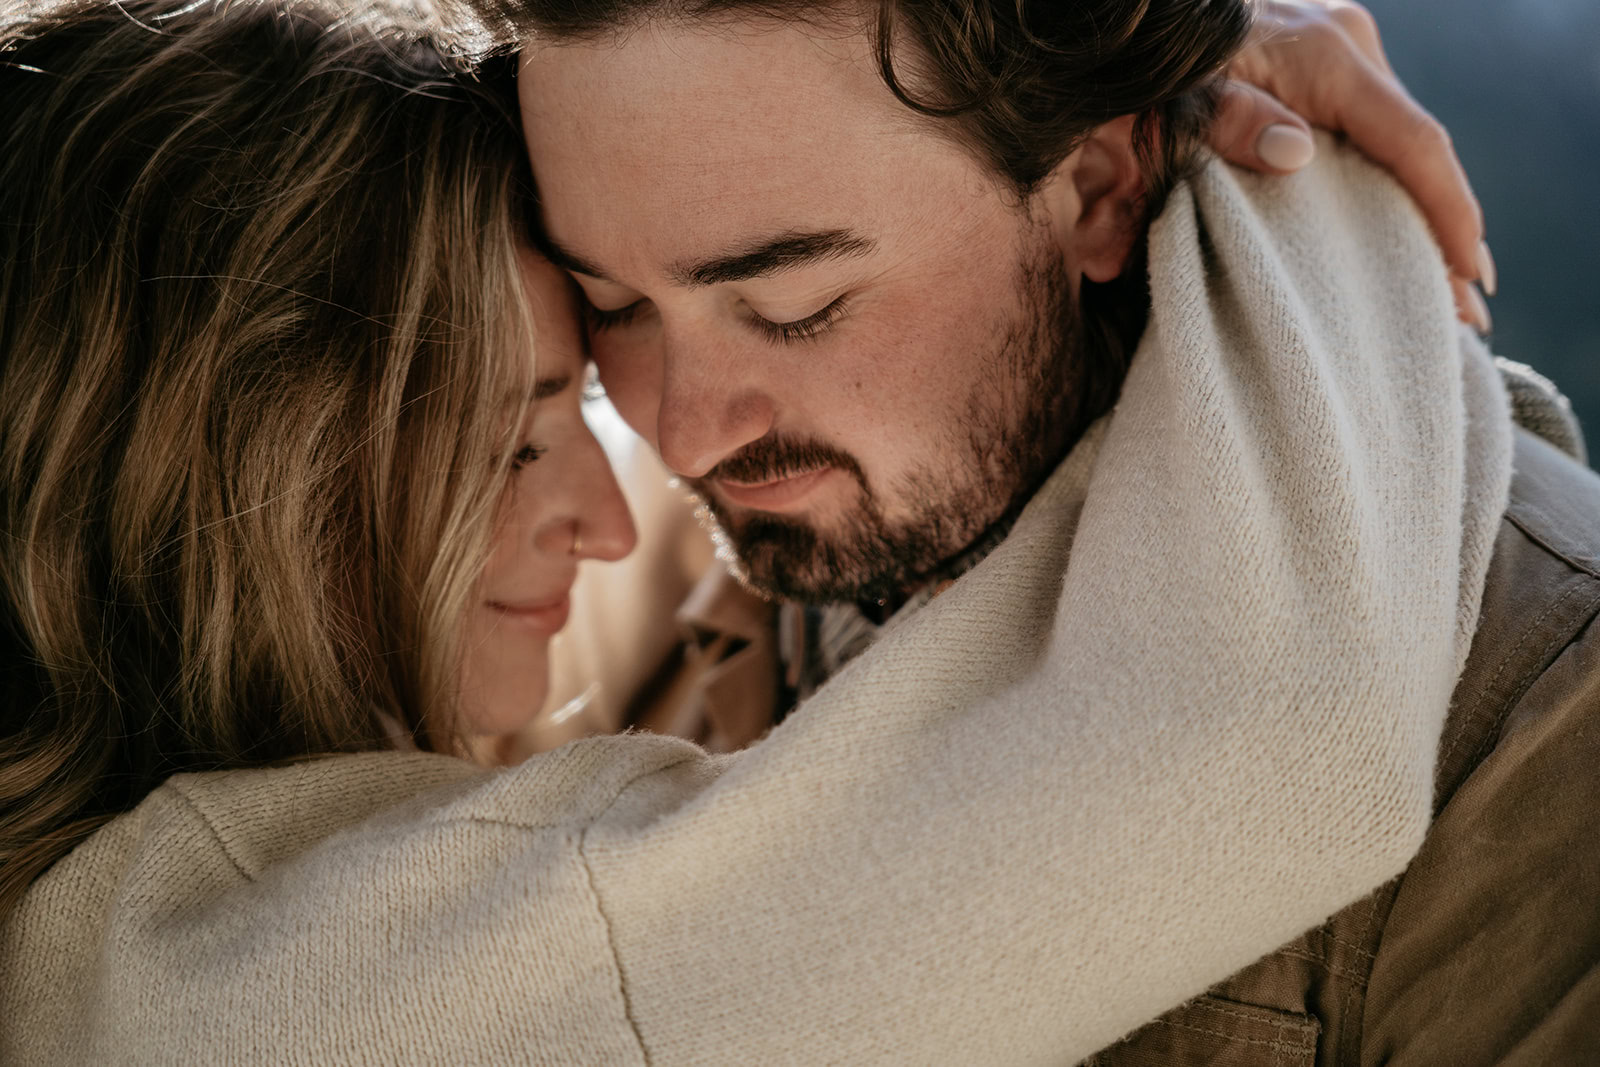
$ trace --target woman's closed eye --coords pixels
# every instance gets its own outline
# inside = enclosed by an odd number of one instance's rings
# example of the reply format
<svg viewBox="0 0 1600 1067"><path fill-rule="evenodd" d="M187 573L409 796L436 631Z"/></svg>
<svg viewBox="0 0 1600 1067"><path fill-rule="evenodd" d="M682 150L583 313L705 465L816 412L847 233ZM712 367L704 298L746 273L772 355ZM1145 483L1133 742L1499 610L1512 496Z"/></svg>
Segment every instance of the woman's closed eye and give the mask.
<svg viewBox="0 0 1600 1067"><path fill-rule="evenodd" d="M513 470L520 470L532 464L545 454L546 449L533 443L528 443L523 445L513 454L510 465Z"/></svg>

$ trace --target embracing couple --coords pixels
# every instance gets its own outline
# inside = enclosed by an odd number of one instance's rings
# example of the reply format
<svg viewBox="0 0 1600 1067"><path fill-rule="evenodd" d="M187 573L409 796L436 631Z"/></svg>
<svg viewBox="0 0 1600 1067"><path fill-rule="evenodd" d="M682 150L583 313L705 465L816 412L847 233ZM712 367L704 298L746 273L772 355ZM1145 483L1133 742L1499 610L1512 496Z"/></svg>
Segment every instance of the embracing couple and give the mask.
<svg viewBox="0 0 1600 1067"><path fill-rule="evenodd" d="M0 434L5 701L0 743L0 1055L5 1062L1056 1063L1585 1063L1595 1052L1598 851L1584 840L1600 566L1600 492L1559 394L1525 369L1492 361L1474 330L1493 279L1474 205L1442 135L1395 84L1364 11L1341 4L1229 2L511 2L436 16L297 0L33 4L1 25ZM730 626L672 624L710 551L669 537L671 506L633 516L582 411L590 362L617 411L701 502L722 559L692 592ZM563 709L569 743L540 743L551 681L594 696ZM1428 221L1387 171L1288 112L1271 93L1363 147L1419 196ZM641 542L640 566L577 577L580 562L625 558Z"/></svg>

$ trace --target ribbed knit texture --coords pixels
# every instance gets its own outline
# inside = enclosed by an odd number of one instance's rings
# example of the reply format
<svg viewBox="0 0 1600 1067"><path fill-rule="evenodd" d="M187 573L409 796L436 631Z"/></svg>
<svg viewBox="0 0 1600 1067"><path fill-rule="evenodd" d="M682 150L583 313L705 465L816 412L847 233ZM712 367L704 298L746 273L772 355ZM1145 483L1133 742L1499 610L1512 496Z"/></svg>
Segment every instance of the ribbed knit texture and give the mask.
<svg viewBox="0 0 1600 1067"><path fill-rule="evenodd" d="M1527 365L1496 356L1494 363L1500 373L1509 398L1514 422L1586 465L1588 461L1586 445L1581 427L1572 409L1570 400L1546 377Z"/></svg>
<svg viewBox="0 0 1600 1067"><path fill-rule="evenodd" d="M15 1063L1065 1064L1076 1060L1281 943L1402 869L1427 827L1436 743L1469 638L1510 472L1507 403L1486 354L1458 333L1439 258L1416 211L1386 177L1324 139L1316 165L1290 180L1254 178L1215 165L1175 194L1151 235L1153 315L1121 400L1036 495L1003 545L928 607L903 620L762 742L734 756L709 757L687 741L638 735L584 740L496 775L438 756L372 753L278 769L177 777L48 872L0 937L0 1062Z"/></svg>

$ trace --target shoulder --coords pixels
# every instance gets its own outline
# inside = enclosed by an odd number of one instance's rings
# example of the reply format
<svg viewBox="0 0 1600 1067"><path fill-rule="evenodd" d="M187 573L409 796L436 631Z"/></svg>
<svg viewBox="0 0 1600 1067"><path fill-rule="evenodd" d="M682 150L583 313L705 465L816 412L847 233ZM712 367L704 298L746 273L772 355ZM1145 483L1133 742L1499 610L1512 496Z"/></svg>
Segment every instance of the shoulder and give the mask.
<svg viewBox="0 0 1600 1067"><path fill-rule="evenodd" d="M138 808L114 820L53 868L42 881L77 881L79 872L114 867L153 880L200 863L214 863L236 879L255 882L285 867L315 868L368 848L405 848L410 837L488 824L532 832L584 828L607 812L626 791L660 772L705 755L700 748L678 739L633 735L582 740L507 769L490 771L458 758L418 752L379 752L314 759L276 767L176 775L152 793Z"/></svg>
<svg viewBox="0 0 1600 1067"><path fill-rule="evenodd" d="M1454 694L1439 761L1438 799L1441 809L1498 745L1513 722L1554 724L1584 717L1600 672L1571 672L1559 663L1576 659L1586 664L1590 622L1600 607L1600 476L1530 432L1517 431L1509 503L1497 537L1472 648ZM1554 700L1552 689L1566 690L1566 699Z"/></svg>
<svg viewBox="0 0 1600 1067"><path fill-rule="evenodd" d="M1591 625L1600 608L1600 477L1536 436L1518 430L1510 501L1499 528L1473 648L1453 698L1440 750L1435 821L1422 848L1401 877L1337 913L1328 921L1100 1054L1095 1064L1137 1062L1152 1054L1169 1063L1209 1062L1226 1051L1249 1063L1273 1055L1342 1062L1407 1064L1600 1063L1600 911L1592 905L1600 877L1600 802L1592 780L1600 755L1600 644Z"/></svg>
<svg viewBox="0 0 1600 1067"><path fill-rule="evenodd" d="M1510 502L1499 533L1472 652L1458 685L1440 751L1436 820L1425 844L1398 886L1373 968L1367 1003L1364 1054L1398 1063L1596 1063L1600 1048L1600 912L1592 905L1600 877L1600 796L1592 777L1600 761L1600 639L1592 622L1600 611L1600 477L1535 436L1518 431Z"/></svg>

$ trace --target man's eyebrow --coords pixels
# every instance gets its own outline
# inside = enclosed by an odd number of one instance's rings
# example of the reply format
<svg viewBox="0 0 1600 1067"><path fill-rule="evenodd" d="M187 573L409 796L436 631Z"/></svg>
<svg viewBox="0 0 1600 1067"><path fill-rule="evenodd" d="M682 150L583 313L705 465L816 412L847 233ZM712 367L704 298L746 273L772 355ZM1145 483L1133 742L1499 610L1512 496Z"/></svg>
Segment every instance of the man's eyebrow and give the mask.
<svg viewBox="0 0 1600 1067"><path fill-rule="evenodd" d="M700 287L760 277L833 259L866 255L876 248L875 241L846 229L812 232L787 232L725 255L694 264L675 267L671 274L679 283L689 287Z"/></svg>
<svg viewBox="0 0 1600 1067"><path fill-rule="evenodd" d="M847 229L808 232L789 231L722 255L696 263L673 267L670 273L674 280L687 287L695 288L765 276L833 259L866 255L876 248L876 241ZM552 263L570 272L609 282L615 282L603 269L545 235L541 247Z"/></svg>

